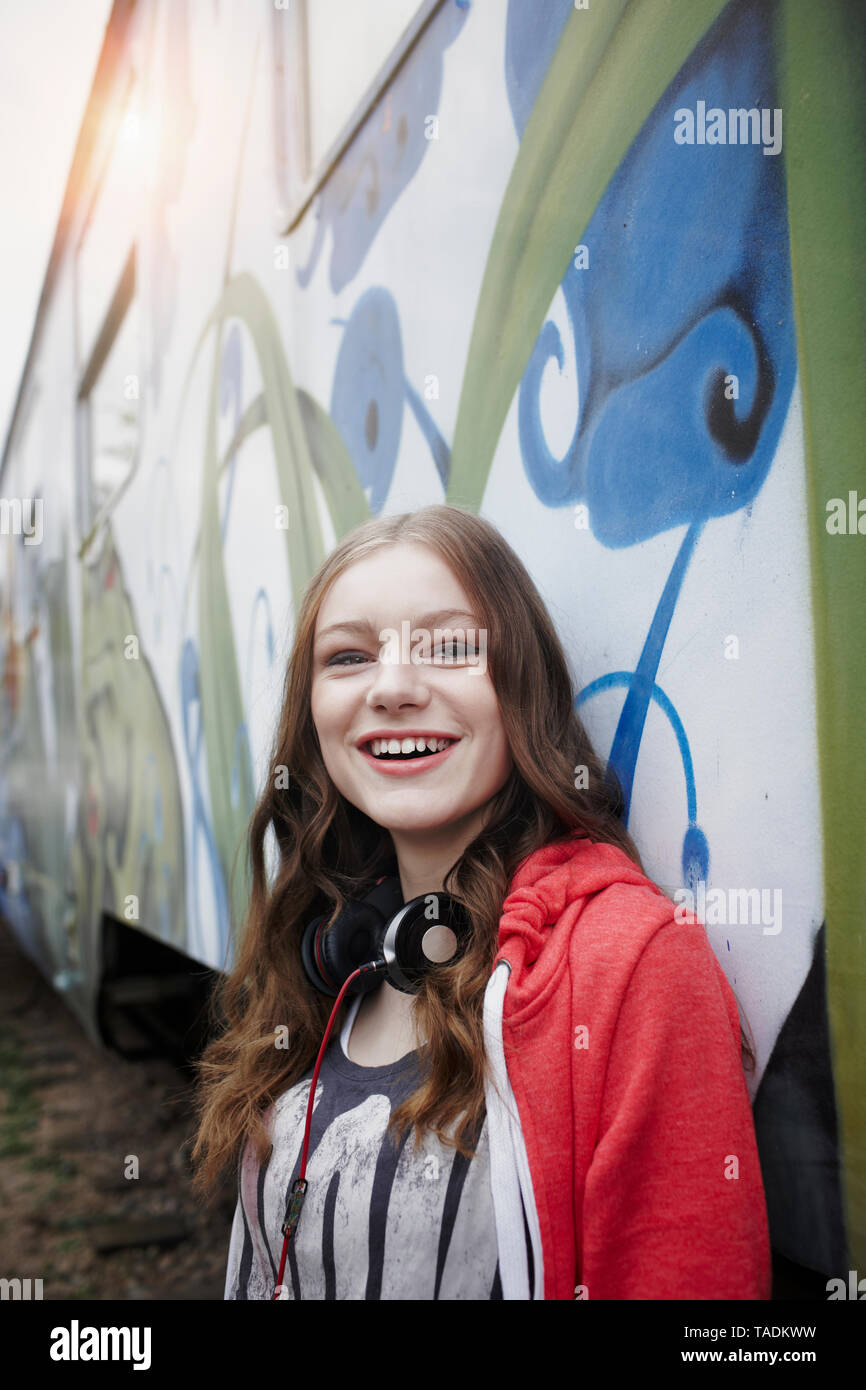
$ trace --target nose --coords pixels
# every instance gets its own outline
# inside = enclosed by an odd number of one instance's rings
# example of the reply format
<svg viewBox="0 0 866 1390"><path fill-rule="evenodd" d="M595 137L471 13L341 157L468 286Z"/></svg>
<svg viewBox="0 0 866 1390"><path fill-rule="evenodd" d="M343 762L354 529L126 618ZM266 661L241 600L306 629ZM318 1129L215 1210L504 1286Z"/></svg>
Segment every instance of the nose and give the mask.
<svg viewBox="0 0 866 1390"><path fill-rule="evenodd" d="M424 663L411 660L411 653L395 650L383 652L376 664L371 684L367 694L367 703L372 708L397 708L407 704L422 707L429 703L430 697L429 681Z"/></svg>

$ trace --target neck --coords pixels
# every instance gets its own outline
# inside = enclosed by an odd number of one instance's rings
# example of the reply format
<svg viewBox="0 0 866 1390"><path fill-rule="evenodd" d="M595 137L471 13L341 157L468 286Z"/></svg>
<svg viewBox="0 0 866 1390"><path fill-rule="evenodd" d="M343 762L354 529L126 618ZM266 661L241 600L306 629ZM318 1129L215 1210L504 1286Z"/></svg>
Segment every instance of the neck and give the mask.
<svg viewBox="0 0 866 1390"><path fill-rule="evenodd" d="M484 807L456 825L451 824L436 830L426 830L422 832L391 831L396 854L404 902L427 893L443 891L445 876L478 833L484 822Z"/></svg>

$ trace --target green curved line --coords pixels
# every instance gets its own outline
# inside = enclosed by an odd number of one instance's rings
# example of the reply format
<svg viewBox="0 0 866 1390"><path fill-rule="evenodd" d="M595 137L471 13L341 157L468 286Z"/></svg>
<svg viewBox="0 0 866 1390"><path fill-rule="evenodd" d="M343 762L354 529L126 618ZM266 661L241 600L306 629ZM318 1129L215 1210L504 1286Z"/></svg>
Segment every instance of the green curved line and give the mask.
<svg viewBox="0 0 866 1390"><path fill-rule="evenodd" d="M263 393L268 420L272 423L275 464L283 500L299 496L291 479L291 469L299 466L309 480L313 464L322 484L337 538L370 517L369 505L346 447L329 414L305 392L294 385L282 348L279 327L262 287L245 271L229 283L199 330L181 386L172 431L172 456L177 456L177 445L190 384L206 339L213 328L219 332L226 319L236 317L250 330L263 378ZM309 484L302 491L307 506L299 512L290 506L290 523L298 515L304 523L296 528L300 540L306 542L310 530L315 527L315 542L300 558L291 543L292 529L285 533L295 607L325 553L320 531L319 513ZM304 430L317 426L308 441Z"/></svg>
<svg viewBox="0 0 866 1390"><path fill-rule="evenodd" d="M244 443L260 428L267 425L267 413L264 395L260 393L250 403L244 411L228 446L221 457L219 468L222 475L235 453L239 452Z"/></svg>
<svg viewBox="0 0 866 1390"><path fill-rule="evenodd" d="M323 489L335 534L340 537L369 516L369 507L358 483L356 470L345 462L348 457L341 437L331 417L312 396L299 387L298 396L315 470ZM268 421L264 395L260 394L252 400L239 421L234 434L219 462L219 477L224 474L232 458L258 430L267 427ZM193 547L191 568L195 569L201 538L197 535Z"/></svg>
<svg viewBox="0 0 866 1390"><path fill-rule="evenodd" d="M492 239L475 317L455 428L447 501L479 511L501 428L558 285L607 185L659 99L728 1L722 0L615 0L570 14L523 135Z"/></svg>
<svg viewBox="0 0 866 1390"><path fill-rule="evenodd" d="M233 937L243 919L249 888L245 875L233 867L245 837L256 793L247 759L240 750L237 798L232 800L232 771L238 757L237 732L243 720L243 704L219 525L218 489L223 463L217 452L220 347L223 327L229 318L238 318L250 334L262 379L263 406L253 403L241 420L250 430L262 410L270 427L279 495L289 510L290 526L284 533L294 613L311 578L327 553L314 477L317 473L337 537L369 517L369 507L343 440L324 410L294 386L282 346L278 323L260 284L246 271L230 280L199 332L182 385L174 429L174 454L192 375L211 329L216 329L208 398L201 498L199 586L200 693L214 837L226 883L231 885L230 922ZM189 576L185 593L186 609L192 580Z"/></svg>
<svg viewBox="0 0 866 1390"><path fill-rule="evenodd" d="M807 479L823 835L828 1005L850 1255L855 1267L866 1267L866 940L862 921L866 896L866 725L863 718L866 654L862 638L866 573L866 536L828 534L827 501L853 491L866 498L866 402L862 379L866 350L866 277L862 255L866 240L866 96L862 77L866 68L866 26L862 12L838 0L826 0L820 7L784 0L778 15L778 69L782 110L792 272Z"/></svg>

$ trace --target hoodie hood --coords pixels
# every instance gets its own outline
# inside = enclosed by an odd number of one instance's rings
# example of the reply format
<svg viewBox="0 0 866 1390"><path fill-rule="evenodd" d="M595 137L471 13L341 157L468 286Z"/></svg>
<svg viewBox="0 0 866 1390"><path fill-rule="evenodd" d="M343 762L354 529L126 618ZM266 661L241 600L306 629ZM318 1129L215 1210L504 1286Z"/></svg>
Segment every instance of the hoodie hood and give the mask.
<svg viewBox="0 0 866 1390"><path fill-rule="evenodd" d="M505 1002L505 1015L514 1014L543 988L549 974L556 971L562 952L551 945L554 937L569 936L592 897L615 884L643 887L655 898L659 924L673 917L674 905L618 845L590 841L579 831L565 839L545 845L524 858L515 873L500 918L498 948L493 967L506 960L512 976Z"/></svg>

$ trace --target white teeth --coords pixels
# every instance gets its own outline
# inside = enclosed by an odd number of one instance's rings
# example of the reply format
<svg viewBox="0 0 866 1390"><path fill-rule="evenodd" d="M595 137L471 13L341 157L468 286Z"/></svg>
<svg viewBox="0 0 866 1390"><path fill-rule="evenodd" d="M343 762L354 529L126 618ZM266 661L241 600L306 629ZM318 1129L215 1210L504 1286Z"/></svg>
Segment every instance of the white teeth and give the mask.
<svg viewBox="0 0 866 1390"><path fill-rule="evenodd" d="M383 738L370 740L370 748L374 756L381 756L386 753L408 755L414 752L422 753L426 751L434 753L442 750L456 740L446 738L426 737L419 736L413 737L408 736L402 740L395 737L390 739Z"/></svg>

